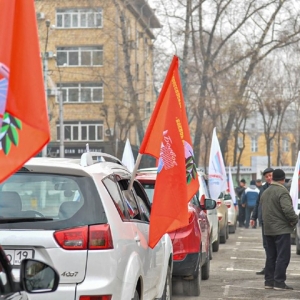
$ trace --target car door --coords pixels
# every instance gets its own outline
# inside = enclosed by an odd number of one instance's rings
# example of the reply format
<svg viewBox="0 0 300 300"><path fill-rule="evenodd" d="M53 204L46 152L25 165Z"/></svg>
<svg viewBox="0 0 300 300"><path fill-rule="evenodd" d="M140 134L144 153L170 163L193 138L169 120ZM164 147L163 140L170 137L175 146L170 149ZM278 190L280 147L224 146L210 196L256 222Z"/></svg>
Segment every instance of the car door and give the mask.
<svg viewBox="0 0 300 300"><path fill-rule="evenodd" d="M156 291L158 284L159 277L160 277L163 259L163 249L161 241L152 249L148 246L149 238L150 205L150 204L148 199L142 191L142 188L139 183L135 181L131 190L124 190L123 193L131 219L131 223L132 223L137 246L136 250L140 257L143 265L144 278L144 282L145 299L153 299L156 295Z"/></svg>
<svg viewBox="0 0 300 300"><path fill-rule="evenodd" d="M202 251L206 252L208 248L209 236L209 225L206 213L201 209L199 200L197 196L195 195L191 200L190 202L192 206L193 206L197 213L198 217L199 224L201 231Z"/></svg>

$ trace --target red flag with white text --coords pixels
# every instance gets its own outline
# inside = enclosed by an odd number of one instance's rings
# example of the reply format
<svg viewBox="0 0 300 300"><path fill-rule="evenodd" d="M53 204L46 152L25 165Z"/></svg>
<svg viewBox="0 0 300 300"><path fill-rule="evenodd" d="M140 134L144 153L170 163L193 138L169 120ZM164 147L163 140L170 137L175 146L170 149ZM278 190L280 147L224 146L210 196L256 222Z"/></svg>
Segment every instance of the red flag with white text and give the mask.
<svg viewBox="0 0 300 300"><path fill-rule="evenodd" d="M30 158L38 153L46 145L50 138L50 133L41 62L34 0L0 0L0 110L0 164L1 168L0 177L0 182L4 180L17 170Z"/></svg>
<svg viewBox="0 0 300 300"><path fill-rule="evenodd" d="M149 246L153 248L164 234L188 225L188 201L195 195L199 188L199 183L187 118L185 105L180 80L178 68L178 57L174 56L157 102L151 118L139 151L142 154L148 154L158 159L158 168L150 219L150 225Z"/></svg>

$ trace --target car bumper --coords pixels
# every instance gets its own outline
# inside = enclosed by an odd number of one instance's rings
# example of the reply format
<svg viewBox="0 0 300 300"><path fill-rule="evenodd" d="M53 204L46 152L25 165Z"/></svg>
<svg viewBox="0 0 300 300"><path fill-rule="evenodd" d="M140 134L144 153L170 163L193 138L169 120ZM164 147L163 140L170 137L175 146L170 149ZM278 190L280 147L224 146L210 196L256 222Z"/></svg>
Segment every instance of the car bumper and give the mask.
<svg viewBox="0 0 300 300"><path fill-rule="evenodd" d="M185 258L185 259L178 261L173 261L173 276L189 276L194 275L195 272L198 265L198 263L200 259L200 253L189 253Z"/></svg>

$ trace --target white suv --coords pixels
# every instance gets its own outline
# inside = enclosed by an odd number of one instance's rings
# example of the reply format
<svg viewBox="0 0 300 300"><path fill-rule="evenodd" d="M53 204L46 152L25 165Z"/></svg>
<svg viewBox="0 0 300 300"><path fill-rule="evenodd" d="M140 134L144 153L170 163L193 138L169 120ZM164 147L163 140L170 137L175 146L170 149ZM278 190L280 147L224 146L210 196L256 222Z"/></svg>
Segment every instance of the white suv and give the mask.
<svg viewBox="0 0 300 300"><path fill-rule="evenodd" d="M60 275L60 283L57 290L51 294L30 295L30 299L96 300L163 299L171 299L171 277L173 264L172 244L169 235L165 234L156 246L152 249L148 247L150 203L141 184L135 180L130 190L131 174L119 160L107 154L87 152L82 155L81 160L52 158L32 158L21 169L0 185L0 241L17 275L20 263L23 258L35 258L55 267Z"/></svg>

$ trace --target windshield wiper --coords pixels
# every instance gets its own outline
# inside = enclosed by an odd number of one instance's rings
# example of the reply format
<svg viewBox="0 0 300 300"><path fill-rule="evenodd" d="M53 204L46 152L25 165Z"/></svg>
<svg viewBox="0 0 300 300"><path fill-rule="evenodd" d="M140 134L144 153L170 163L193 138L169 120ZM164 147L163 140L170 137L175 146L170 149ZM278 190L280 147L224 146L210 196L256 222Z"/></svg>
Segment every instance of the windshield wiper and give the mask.
<svg viewBox="0 0 300 300"><path fill-rule="evenodd" d="M40 217L22 218L5 218L2 216L0 216L0 224L11 223L28 222L34 222L47 221L51 221L54 219L52 218Z"/></svg>

